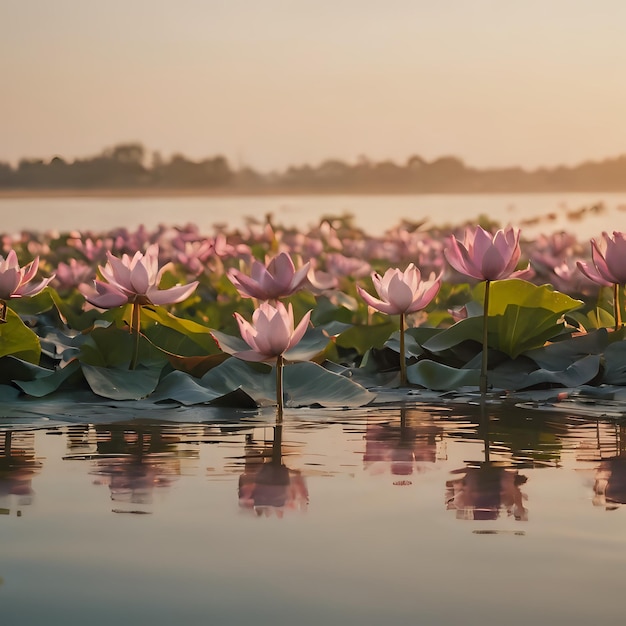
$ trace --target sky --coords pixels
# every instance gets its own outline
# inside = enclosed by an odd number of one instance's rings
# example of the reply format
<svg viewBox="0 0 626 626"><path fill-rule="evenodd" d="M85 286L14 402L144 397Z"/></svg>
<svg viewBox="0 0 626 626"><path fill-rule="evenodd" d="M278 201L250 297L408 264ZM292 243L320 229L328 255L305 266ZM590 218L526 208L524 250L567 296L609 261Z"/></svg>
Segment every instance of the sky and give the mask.
<svg viewBox="0 0 626 626"><path fill-rule="evenodd" d="M376 161L390 159L399 163L416 154L429 160L452 154L477 167L520 165L529 168L604 159L626 153L626 3L621 0L526 0L519 2L496 0L137 0L0 0L0 160L14 162L23 157L87 157L121 142L138 141L167 157L177 152L195 158L224 154L233 167L248 166L264 171L333 158L354 162L362 155Z"/></svg>

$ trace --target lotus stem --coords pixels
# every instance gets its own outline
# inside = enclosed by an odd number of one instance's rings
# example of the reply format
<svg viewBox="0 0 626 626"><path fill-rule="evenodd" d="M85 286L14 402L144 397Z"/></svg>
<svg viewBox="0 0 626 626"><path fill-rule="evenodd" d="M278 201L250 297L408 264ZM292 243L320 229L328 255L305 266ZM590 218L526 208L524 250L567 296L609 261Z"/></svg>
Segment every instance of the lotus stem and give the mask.
<svg viewBox="0 0 626 626"><path fill-rule="evenodd" d="M486 280L485 285L485 289L483 315L483 330L482 353L481 373L480 374L479 385L481 394L486 394L488 385L487 375L488 365L488 318L489 304L490 280Z"/></svg>
<svg viewBox="0 0 626 626"><path fill-rule="evenodd" d="M130 370L134 370L137 366L139 350L140 328L140 321L141 305L134 301L132 305L131 324L130 330L133 335L133 346L132 355L129 368Z"/></svg>
<svg viewBox="0 0 626 626"><path fill-rule="evenodd" d="M4 300L0 300L0 323L6 323L7 321L7 305L5 301Z"/></svg>
<svg viewBox="0 0 626 626"><path fill-rule="evenodd" d="M618 283L614 283L613 287L614 305L614 309L615 331L618 331L622 326L622 315L621 292L621 285Z"/></svg>
<svg viewBox="0 0 626 626"><path fill-rule="evenodd" d="M276 361L276 392L277 410L276 419L277 423L281 423L283 418L283 376L284 356L278 355Z"/></svg>
<svg viewBox="0 0 626 626"><path fill-rule="evenodd" d="M405 353L405 313L400 313L400 370L401 386L406 386L407 384L406 362Z"/></svg>

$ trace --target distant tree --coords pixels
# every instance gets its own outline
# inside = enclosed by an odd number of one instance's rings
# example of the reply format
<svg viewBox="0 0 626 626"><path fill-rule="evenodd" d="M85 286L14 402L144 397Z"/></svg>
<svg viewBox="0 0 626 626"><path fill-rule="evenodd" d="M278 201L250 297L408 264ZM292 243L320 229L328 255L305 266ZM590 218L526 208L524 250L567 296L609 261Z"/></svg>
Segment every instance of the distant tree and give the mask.
<svg viewBox="0 0 626 626"><path fill-rule="evenodd" d="M5 187L13 186L12 185L14 178L14 171L10 164L5 162L0 162L0 186Z"/></svg>
<svg viewBox="0 0 626 626"><path fill-rule="evenodd" d="M163 186L186 187L209 187L222 186L228 183L232 177L232 172L226 159L221 156L205 159L199 162L192 161L180 154L175 154L168 163L164 163L157 171L159 183Z"/></svg>
<svg viewBox="0 0 626 626"><path fill-rule="evenodd" d="M112 148L108 149L103 152L103 157L128 165L139 165L143 166L146 158L146 151L143 145L139 143L129 143L125 144L120 144L116 145Z"/></svg>

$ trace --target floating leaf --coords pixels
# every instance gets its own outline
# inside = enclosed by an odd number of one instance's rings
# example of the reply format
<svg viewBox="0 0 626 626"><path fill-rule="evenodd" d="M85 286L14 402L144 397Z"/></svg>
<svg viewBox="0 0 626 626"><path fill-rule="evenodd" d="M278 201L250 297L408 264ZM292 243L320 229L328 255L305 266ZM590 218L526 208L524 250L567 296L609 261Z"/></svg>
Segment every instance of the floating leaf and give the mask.
<svg viewBox="0 0 626 626"><path fill-rule="evenodd" d="M525 352L526 356L530 358L541 368L555 371L566 369L569 365L585 356L595 354L602 354L610 341L606 329L599 330L571 337L565 340L554 342L542 347Z"/></svg>
<svg viewBox="0 0 626 626"><path fill-rule="evenodd" d="M183 357L176 355L168 355L168 359L171 365L176 369L187 373L195 377L200 378L211 369L223 363L226 359L230 358L228 354L222 353L212 355Z"/></svg>
<svg viewBox="0 0 626 626"><path fill-rule="evenodd" d="M0 380L4 382L20 380L21 381L28 381L47 376L51 374L53 370L41 366L18 358L14 356L10 355L8 356L0 357Z"/></svg>
<svg viewBox="0 0 626 626"><path fill-rule="evenodd" d="M158 386L150 399L154 401L170 400L178 402L184 405L190 405L210 402L224 395L223 391L217 391L206 386L198 380L183 372L175 371L168 374L159 382Z"/></svg>
<svg viewBox="0 0 626 626"><path fill-rule="evenodd" d="M489 373L489 383L496 388L515 390L523 389L542 384L556 384L565 387L576 387L588 383L598 375L600 364L600 357L596 355L589 355L578 360L562 370L554 371L541 368L530 372L513 371L495 370Z"/></svg>
<svg viewBox="0 0 626 626"><path fill-rule="evenodd" d="M275 386L274 377L269 366L262 365L254 367L247 363L235 358L229 358L222 364L212 369L200 379L199 383L221 396L240 389L255 400L260 406L273 404L275 400Z"/></svg>
<svg viewBox="0 0 626 626"><path fill-rule="evenodd" d="M34 397L43 397L57 390L63 383L80 370L80 363L76 360L71 362L63 368L58 368L48 375L38 377L30 381L20 381L14 380L15 384L27 394Z"/></svg>
<svg viewBox="0 0 626 626"><path fill-rule="evenodd" d="M479 381L480 371L475 369L456 369L443 364L428 360L422 360L415 364L407 367L407 379L413 384L420 385L428 389L437 390L452 390L467 386L478 387Z"/></svg>
<svg viewBox="0 0 626 626"><path fill-rule="evenodd" d="M355 407L367 405L374 400L375 395L345 376L331 372L315 363L307 362L290 364L284 370L284 376L285 390L288 396L287 406L295 407L300 406L320 405L326 407Z"/></svg>
<svg viewBox="0 0 626 626"><path fill-rule="evenodd" d="M343 376L333 373L314 363L304 362L288 364L284 369L284 389L288 399L288 406L307 406L315 404L327 407L342 407L361 406L372 401L375 396L360 385ZM246 363L235 359L230 359L221 365L211 370L198 381L199 385L209 390L211 394L223 395L239 389L252 398L261 406L275 403L276 388L275 383L275 370L258 371Z"/></svg>
<svg viewBox="0 0 626 626"><path fill-rule="evenodd" d="M133 370L114 368L100 367L82 363L82 370L86 380L94 393L102 397L120 400L137 400L146 397L154 391L159 380L161 368L148 368L141 366Z"/></svg>
<svg viewBox="0 0 626 626"><path fill-rule="evenodd" d="M607 384L623 385L626 384L626 341L620 341L611 344L607 347L604 353L605 361L605 369L603 378L603 382Z"/></svg>

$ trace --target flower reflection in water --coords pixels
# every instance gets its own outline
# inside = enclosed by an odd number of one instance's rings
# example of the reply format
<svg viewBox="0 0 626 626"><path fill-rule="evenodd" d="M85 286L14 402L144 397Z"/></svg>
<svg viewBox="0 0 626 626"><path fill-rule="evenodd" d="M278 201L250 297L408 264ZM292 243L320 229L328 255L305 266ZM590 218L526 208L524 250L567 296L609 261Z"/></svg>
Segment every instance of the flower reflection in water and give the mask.
<svg viewBox="0 0 626 626"><path fill-rule="evenodd" d="M32 504L34 492L32 488L32 479L40 470L42 466L41 462L36 459L34 450L35 436L33 432L21 432L7 430L0 434L0 505L0 513L9 514L12 509L3 505L10 503L13 496L17 497L17 507ZM16 515L21 515L19 508Z"/></svg>
<svg viewBox="0 0 626 626"><path fill-rule="evenodd" d="M483 520L495 520L500 516L501 512L506 511L507 516L513 516L516 520L527 521L528 517L527 509L522 505L525 498L519 487L528 480L516 470L496 462L489 461L452 472L464 475L460 478L446 481L446 501L448 509L456 509L458 519Z"/></svg>
<svg viewBox="0 0 626 626"><path fill-rule="evenodd" d="M393 476L407 476L424 471L438 459L438 445L442 437L442 428L436 424L432 416L424 411L403 406L400 410L400 422L368 423L365 437L365 452L363 458L365 468L374 473L381 473L388 467ZM395 484L405 485L410 483L406 481L399 481Z"/></svg>
<svg viewBox="0 0 626 626"><path fill-rule="evenodd" d="M116 424L96 427L98 457L96 461L96 469L92 473L99 477L94 484L105 484L109 486L112 501L119 503L146 505L152 504L155 489L169 487L181 473L181 456L177 448L180 438L176 435L164 432L163 427L155 425L141 427ZM114 512L146 513L145 509L133 510L114 509Z"/></svg>
<svg viewBox="0 0 626 626"><path fill-rule="evenodd" d="M239 478L239 507L254 512L259 516L269 517L274 513L279 519L284 516L285 511L306 511L309 499L305 480L300 471L288 468L282 461L283 454L282 445L283 425L278 421L274 427L273 441L256 443L251 435L247 435L244 456L244 471Z"/></svg>
<svg viewBox="0 0 626 626"><path fill-rule="evenodd" d="M596 472L593 502L595 506L602 506L609 510L615 510L621 505L626 504L626 424L619 424L616 428L615 455L610 457L603 459Z"/></svg>
<svg viewBox="0 0 626 626"><path fill-rule="evenodd" d="M467 463L466 467L450 472L460 477L446 481L446 506L448 510L456 510L458 519L475 520L497 520L504 511L507 516L519 521L528 521L528 512L524 505L525 496L520 488L527 480L526 476L519 474L517 469L502 461L494 461L490 459L489 416L484 412L481 417L484 445L484 460Z"/></svg>

